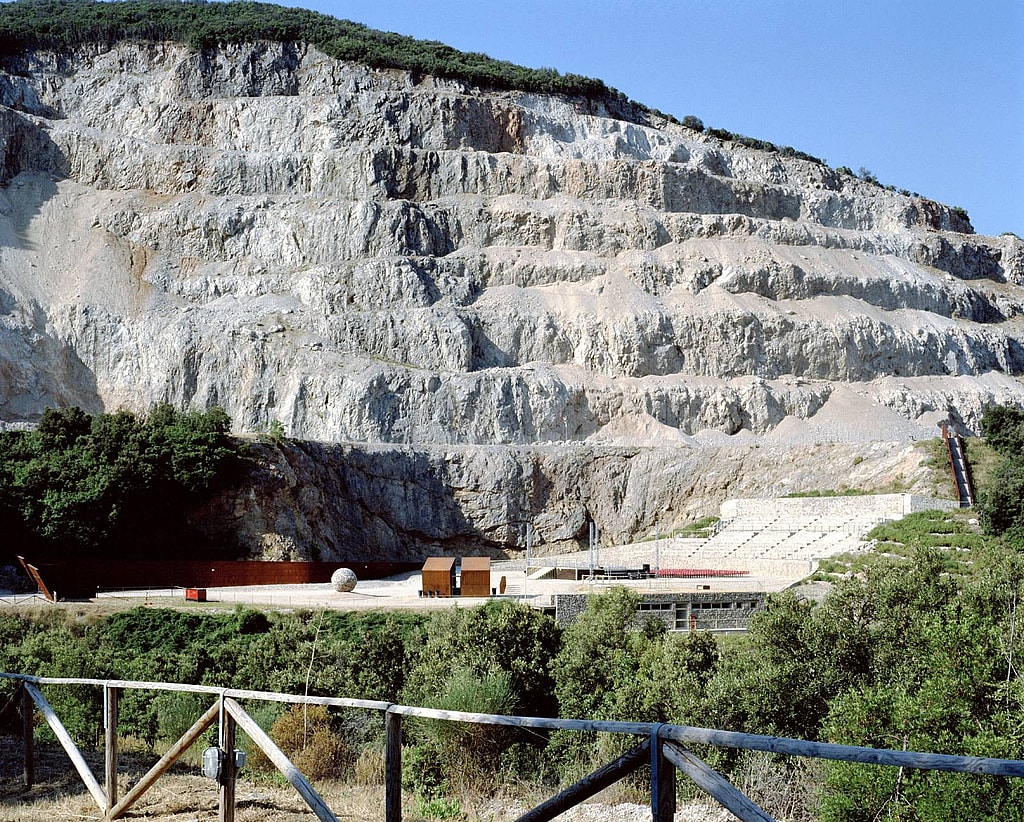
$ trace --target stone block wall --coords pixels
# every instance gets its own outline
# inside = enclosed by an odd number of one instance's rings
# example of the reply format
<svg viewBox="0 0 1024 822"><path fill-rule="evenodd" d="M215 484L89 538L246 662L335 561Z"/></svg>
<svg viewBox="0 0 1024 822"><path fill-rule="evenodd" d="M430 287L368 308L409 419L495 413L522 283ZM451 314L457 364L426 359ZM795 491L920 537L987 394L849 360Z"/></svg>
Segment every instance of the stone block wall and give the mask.
<svg viewBox="0 0 1024 822"><path fill-rule="evenodd" d="M747 592L678 591L653 594L643 594L637 616L637 625L648 620L661 620L669 631L705 630L714 632L747 630L752 615L765 607L766 595L762 592ZM585 612L588 594L584 593L555 594L555 619L563 627L573 624Z"/></svg>

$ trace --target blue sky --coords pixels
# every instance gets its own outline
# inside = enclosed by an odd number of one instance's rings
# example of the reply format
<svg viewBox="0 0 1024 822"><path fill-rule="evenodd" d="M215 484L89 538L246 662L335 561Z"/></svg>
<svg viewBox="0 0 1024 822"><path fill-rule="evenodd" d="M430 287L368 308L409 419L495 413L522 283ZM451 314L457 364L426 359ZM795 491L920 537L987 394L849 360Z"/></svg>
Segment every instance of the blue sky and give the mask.
<svg viewBox="0 0 1024 822"><path fill-rule="evenodd" d="M677 116L698 115L706 124L796 148L827 160L830 165L868 168L882 181L967 210L978 233L1024 232L1024 0L982 0L978 3L908 0L833 2L802 0L561 0L521 0L462 2L444 0L287 0L287 4L309 8L381 29L437 41L532 67L545 67L597 77L636 100Z"/></svg>

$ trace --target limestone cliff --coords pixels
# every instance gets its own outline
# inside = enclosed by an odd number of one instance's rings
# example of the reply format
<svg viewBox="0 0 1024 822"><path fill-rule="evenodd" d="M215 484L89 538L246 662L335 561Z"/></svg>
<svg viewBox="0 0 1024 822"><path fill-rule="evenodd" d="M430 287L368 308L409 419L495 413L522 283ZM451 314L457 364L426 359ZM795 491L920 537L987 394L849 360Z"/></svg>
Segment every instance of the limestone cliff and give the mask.
<svg viewBox="0 0 1024 822"><path fill-rule="evenodd" d="M212 538L235 546L240 555L262 559L363 560L373 556L405 561L443 552L454 555L485 552L498 557L525 548L527 525L533 526L535 555L585 545L590 521L599 523L604 544L619 544L663 534L705 515L718 515L720 501L735 496L774 496L832 488L838 477L856 488L936 493L927 468L928 450L914 443L824 443L806 446L764 444L757 447L730 445L695 447L557 444L542 446L403 446L293 442L282 445L253 442L252 467L241 492L219 496L196 514L196 523Z"/></svg>
<svg viewBox="0 0 1024 822"><path fill-rule="evenodd" d="M1024 367L1024 245L1016 236L976 237L963 213L923 198L900 195L805 159L727 144L639 110L628 116L590 101L480 88L338 61L302 44L261 43L195 52L177 44L124 44L6 59L0 78L0 422L32 420L48 405L78 404L87 409L224 406L240 432L262 430L278 419L290 436L327 442L409 445L427 462L470 463L478 484L498 460L495 476L596 459L594 449L673 447L655 461L704 460L680 449L757 439L766 444L907 440L934 435L937 420L950 416L971 431L986 403L1021 399ZM473 498L490 513L464 517L467 535L499 533L529 493L510 479L509 490ZM669 481L636 517L621 513L622 499L601 505L622 540L652 524L654 507L688 492ZM403 477L418 470L407 449L350 446L349 459L372 460ZM551 508L561 535L588 505L580 509ZM352 537L400 549L375 525ZM426 514L401 526L431 538ZM437 475L460 487L454 467Z"/></svg>

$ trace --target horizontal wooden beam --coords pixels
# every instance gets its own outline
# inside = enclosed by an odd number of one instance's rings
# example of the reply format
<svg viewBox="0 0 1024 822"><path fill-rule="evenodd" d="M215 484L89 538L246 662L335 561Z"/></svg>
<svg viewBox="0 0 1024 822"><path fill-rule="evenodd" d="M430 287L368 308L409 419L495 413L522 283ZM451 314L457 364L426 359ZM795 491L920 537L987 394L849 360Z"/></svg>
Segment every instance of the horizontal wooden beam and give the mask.
<svg viewBox="0 0 1024 822"><path fill-rule="evenodd" d="M40 685L79 685L128 689L207 694L218 697L226 694L236 699L256 699L293 704L304 704L386 711L392 703L376 700L368 700L318 696L298 695L237 689L228 689L211 686L176 683L122 680L115 679L71 678L39 677L20 674L0 673L0 678Z"/></svg>
<svg viewBox="0 0 1024 822"><path fill-rule="evenodd" d="M540 729L620 733L638 736L648 736L658 727L657 723L543 718L539 717L507 716L396 705L390 707L390 711L401 715L460 722Z"/></svg>
<svg viewBox="0 0 1024 822"><path fill-rule="evenodd" d="M762 751L795 756L930 770L959 772L1018 777L1024 777L1024 761L892 750L827 743L674 725L665 725L661 737L689 744L705 744L713 746Z"/></svg>
<svg viewBox="0 0 1024 822"><path fill-rule="evenodd" d="M401 715L443 720L537 729L619 733L646 737L657 730L662 739L673 740L687 745L704 744L720 747L763 751L796 756L930 770L962 772L1015 777L1024 777L1024 761L868 748L685 726L638 722L623 722L495 715L395 705L379 701L292 695L255 691L224 689L208 686L98 679L33 677L21 674L0 673L0 679L10 679L28 684L87 685L149 690L203 693L240 699L255 699L293 704L307 704L386 711Z"/></svg>

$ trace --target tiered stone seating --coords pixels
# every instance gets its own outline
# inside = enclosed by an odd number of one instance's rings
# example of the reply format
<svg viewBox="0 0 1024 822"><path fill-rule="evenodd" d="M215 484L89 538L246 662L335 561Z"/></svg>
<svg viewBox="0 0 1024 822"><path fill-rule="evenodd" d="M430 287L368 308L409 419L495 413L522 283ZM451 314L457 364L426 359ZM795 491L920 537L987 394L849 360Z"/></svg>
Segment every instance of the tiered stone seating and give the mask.
<svg viewBox="0 0 1024 822"><path fill-rule="evenodd" d="M720 529L710 539L670 538L602 549L594 564L639 567L645 563L661 569L709 569L763 572L770 575L801 575L810 573L818 559L864 549L866 533L882 521L898 519L911 511L957 506L955 502L900 495L732 500L723 503ZM589 561L588 551L543 559L543 565L586 568ZM512 562L507 566L521 568L520 563ZM536 579L543 573L535 570Z"/></svg>
<svg viewBox="0 0 1024 822"><path fill-rule="evenodd" d="M691 549L690 560L696 559L708 567L750 567L763 562L786 561L811 563L836 554L861 550L866 546L865 535L881 521L901 518L909 508L946 507L950 502L943 500L924 500L903 495L883 495L858 497L792 498L730 501L723 505L723 519L719 531L698 549Z"/></svg>

